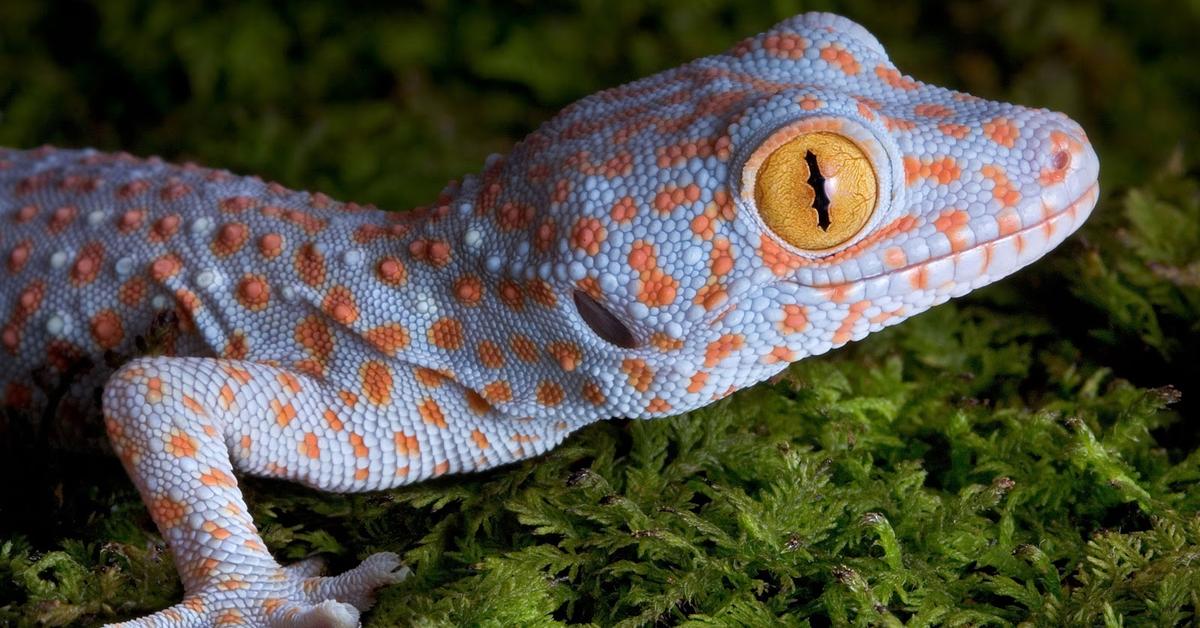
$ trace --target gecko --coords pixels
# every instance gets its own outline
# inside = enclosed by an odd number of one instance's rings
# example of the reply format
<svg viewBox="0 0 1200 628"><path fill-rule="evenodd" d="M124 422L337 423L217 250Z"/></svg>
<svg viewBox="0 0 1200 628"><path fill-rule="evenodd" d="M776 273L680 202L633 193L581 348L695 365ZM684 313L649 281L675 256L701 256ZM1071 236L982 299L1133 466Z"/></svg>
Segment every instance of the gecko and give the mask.
<svg viewBox="0 0 1200 628"><path fill-rule="evenodd" d="M186 594L181 603L124 626L355 625L379 588L401 581L407 573L395 553L376 553L342 575L324 576L314 560L281 566L260 539L237 483L238 474L291 480L328 492L379 491L443 475L483 470L543 453L586 424L613 417L648 419L685 413L769 378L799 359L824 353L1013 273L1053 249L1085 221L1098 199L1098 159L1082 128L1062 113L987 100L921 82L898 71L875 36L850 19L821 12L792 17L724 52L576 101L479 171L447 186L433 204L407 212L390 212L219 170L86 149L0 150L0 405L17 412L53 412L53 428L66 433L91 416L132 480L173 557Z"/></svg>

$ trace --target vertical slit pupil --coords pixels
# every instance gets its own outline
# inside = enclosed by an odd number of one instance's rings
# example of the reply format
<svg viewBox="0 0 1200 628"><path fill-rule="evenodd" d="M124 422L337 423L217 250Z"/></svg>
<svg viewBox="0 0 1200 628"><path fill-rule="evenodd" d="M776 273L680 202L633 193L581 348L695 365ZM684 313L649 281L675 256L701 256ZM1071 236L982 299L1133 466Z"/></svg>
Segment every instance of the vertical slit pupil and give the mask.
<svg viewBox="0 0 1200 628"><path fill-rule="evenodd" d="M817 225L823 231L827 231L831 223L829 216L829 209L830 201L825 190L825 178L822 174L815 154L811 150L806 152L805 160L809 168L810 173L807 182L814 189L813 207L817 213Z"/></svg>

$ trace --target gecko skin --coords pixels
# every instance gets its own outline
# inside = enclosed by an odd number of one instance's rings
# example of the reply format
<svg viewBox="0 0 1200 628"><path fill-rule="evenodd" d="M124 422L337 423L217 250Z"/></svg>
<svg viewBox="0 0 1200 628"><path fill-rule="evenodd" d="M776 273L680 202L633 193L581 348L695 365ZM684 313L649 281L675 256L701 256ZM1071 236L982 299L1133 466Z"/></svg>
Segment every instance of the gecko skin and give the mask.
<svg viewBox="0 0 1200 628"><path fill-rule="evenodd" d="M1097 198L1098 160L1081 128L1062 114L989 101L921 83L898 72L877 40L856 23L826 13L791 18L723 53L578 101L429 206L409 213L388 213L219 171L86 150L0 151L0 395L6 405L34 410L55 401L65 431L101 390L105 431L173 554L187 594L181 603L130 626L354 624L377 588L404 576L395 554L376 554L340 577L319 577L312 562L282 568L263 546L234 477L236 472L293 480L327 491L374 491L448 474L488 468L542 453L579 427L609 417L659 418L701 407L783 370L791 362L832 349L1010 274L1054 248L1087 218ZM48 393L47 372L67 382Z"/></svg>

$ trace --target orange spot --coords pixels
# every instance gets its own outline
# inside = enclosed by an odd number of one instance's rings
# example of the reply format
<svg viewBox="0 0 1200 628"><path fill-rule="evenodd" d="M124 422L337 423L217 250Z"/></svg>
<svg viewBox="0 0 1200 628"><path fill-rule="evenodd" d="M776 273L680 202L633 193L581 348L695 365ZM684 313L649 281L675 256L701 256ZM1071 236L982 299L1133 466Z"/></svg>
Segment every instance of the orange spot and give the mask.
<svg viewBox="0 0 1200 628"><path fill-rule="evenodd" d="M279 372L276 376L276 381L289 392L296 395L302 391L302 387L298 378L293 374L286 372Z"/></svg>
<svg viewBox="0 0 1200 628"><path fill-rule="evenodd" d="M633 388L639 392L647 392L653 383L654 375L654 371L648 366L644 360L635 358L627 358L622 363L622 371L626 373L628 384Z"/></svg>
<svg viewBox="0 0 1200 628"><path fill-rule="evenodd" d="M175 295L176 313L179 318L178 325L180 330L187 332L195 330L195 320L196 314L200 312L203 307L202 303L196 294L186 289L180 288L175 291Z"/></svg>
<svg viewBox="0 0 1200 628"><path fill-rule="evenodd" d="M445 474L449 468L449 464L448 460L444 460L436 465L435 466L433 474L435 476L439 476Z"/></svg>
<svg viewBox="0 0 1200 628"><path fill-rule="evenodd" d="M330 317L340 324L349 325L356 321L359 316L359 310L353 294L349 288L341 285L336 285L331 288L322 302L322 308Z"/></svg>
<svg viewBox="0 0 1200 628"><path fill-rule="evenodd" d="M481 280L473 275L465 275L457 280L454 284L453 289L453 295L458 302L466 306L471 307L477 306L481 301L483 297L484 288Z"/></svg>
<svg viewBox="0 0 1200 628"><path fill-rule="evenodd" d="M259 311L263 309L268 305L270 298L270 288L264 276L260 275L245 275L239 280L235 295L239 303L248 310Z"/></svg>
<svg viewBox="0 0 1200 628"><path fill-rule="evenodd" d="M399 286L404 284L407 278L407 273L404 264L398 259L394 257L385 257L377 264L377 277L384 283L391 286Z"/></svg>
<svg viewBox="0 0 1200 628"><path fill-rule="evenodd" d="M445 317L437 320L430 327L427 334L429 340L433 345L446 350L459 350L463 343L463 332L462 325L457 319Z"/></svg>
<svg viewBox="0 0 1200 628"><path fill-rule="evenodd" d="M165 450L170 454L177 457L186 457L190 458L195 456L197 450L197 446L193 438L187 434L177 429L173 429L168 436L166 443Z"/></svg>
<svg viewBox="0 0 1200 628"><path fill-rule="evenodd" d="M436 268L445 267L451 260L451 250L449 245L446 241L437 239L418 238L409 244L409 254L414 260L428 264Z"/></svg>
<svg viewBox="0 0 1200 628"><path fill-rule="evenodd" d="M185 503L173 500L165 496L153 498L148 505L148 509L157 525L164 530L173 528L179 524L187 514L189 509Z"/></svg>
<svg viewBox="0 0 1200 628"><path fill-rule="evenodd" d="M331 429L336 432L340 431L344 428L344 424L335 412L331 409L326 409L323 413L323 417Z"/></svg>
<svg viewBox="0 0 1200 628"><path fill-rule="evenodd" d="M547 347L547 352L559 365L565 371L570 372L576 370L582 359L582 352L576 344L564 341L553 341Z"/></svg>
<svg viewBox="0 0 1200 628"><path fill-rule="evenodd" d="M956 139L963 139L970 131L970 127L961 124L945 123L940 123L937 128L943 133Z"/></svg>
<svg viewBox="0 0 1200 628"><path fill-rule="evenodd" d="M500 299L502 303L511 309L518 311L524 309L524 296L519 284L509 279L505 279L500 282L498 293Z"/></svg>
<svg viewBox="0 0 1200 628"><path fill-rule="evenodd" d="M169 241L178 231L183 219L177 214L171 214L160 218L151 227L148 239L152 242L159 243ZM133 210L122 216L121 230L134 230L140 227L144 216L144 211Z"/></svg>
<svg viewBox="0 0 1200 628"><path fill-rule="evenodd" d="M934 222L935 228L949 239L952 250L956 252L964 250L970 246L967 227L969 216L964 210L946 210Z"/></svg>
<svg viewBox="0 0 1200 628"><path fill-rule="evenodd" d="M410 341L410 337L406 329L398 323L393 322L380 325L364 332L364 339L376 349L389 356L394 356L398 351L407 347Z"/></svg>
<svg viewBox="0 0 1200 628"><path fill-rule="evenodd" d="M181 398L181 404L192 413L199 416L207 416L207 411L195 398L185 394Z"/></svg>
<svg viewBox="0 0 1200 628"><path fill-rule="evenodd" d="M496 210L495 218L497 223L502 231L511 231L526 228L532 219L535 213L533 206L523 203L508 201L503 204L500 208Z"/></svg>
<svg viewBox="0 0 1200 628"><path fill-rule="evenodd" d="M951 109L943 105L934 103L923 103L914 106L914 114L923 117L942 118L949 117L953 113Z"/></svg>
<svg viewBox="0 0 1200 628"><path fill-rule="evenodd" d="M314 242L309 241L302 245L296 252L293 262L295 274L307 285L315 287L320 285L325 281L326 273L325 257Z"/></svg>
<svg viewBox="0 0 1200 628"><path fill-rule="evenodd" d="M55 209L52 213L48 225L49 232L56 234L61 232L77 217L78 209L74 206L62 206Z"/></svg>
<svg viewBox="0 0 1200 628"><path fill-rule="evenodd" d="M877 76L890 86L897 89L906 90L913 90L917 88L916 81L901 75L899 71L881 64L876 67L875 72Z"/></svg>
<svg viewBox="0 0 1200 628"><path fill-rule="evenodd" d="M939 159L924 157L919 159L910 155L906 155L903 160L906 180L906 184L910 186L922 179L929 179L941 185L945 185L958 179L961 174L961 170L954 159L950 157L943 157Z"/></svg>
<svg viewBox="0 0 1200 628"><path fill-rule="evenodd" d="M276 422L280 427L287 427L290 423L298 414L290 401L286 402L282 402L278 399L272 399L269 404L272 412L275 416Z"/></svg>
<svg viewBox="0 0 1200 628"><path fill-rule="evenodd" d="M709 374L702 371L697 371L690 379L687 391L694 394L701 391L708 380Z"/></svg>
<svg viewBox="0 0 1200 628"><path fill-rule="evenodd" d="M122 284L118 290L118 300L123 304L130 307L135 307L141 304L148 294L149 288L145 279L139 276L134 276Z"/></svg>
<svg viewBox="0 0 1200 628"><path fill-rule="evenodd" d="M928 270L926 266L922 264L909 274L909 280L910 284L914 289L921 290L926 290L928 283Z"/></svg>
<svg viewBox="0 0 1200 628"><path fill-rule="evenodd" d="M157 377L151 377L146 382L146 387L145 398L148 403L157 404L161 402L163 397L163 383L161 379Z"/></svg>
<svg viewBox="0 0 1200 628"><path fill-rule="evenodd" d="M106 349L113 349L122 342L124 334L121 317L112 309L105 309L97 313L91 320L90 329L92 337L99 347Z"/></svg>
<svg viewBox="0 0 1200 628"><path fill-rule="evenodd" d="M355 457L360 458L366 458L369 456L370 452L369 448L365 445L365 441L361 435L355 432L350 432L348 435L348 439L353 449Z"/></svg>
<svg viewBox="0 0 1200 628"><path fill-rule="evenodd" d="M234 487L237 485L235 479L221 470L213 468L211 468L200 476L201 483L206 486Z"/></svg>
<svg viewBox="0 0 1200 628"><path fill-rule="evenodd" d="M227 257L239 251L249 238L249 229L244 223L228 223L223 225L217 230L209 247L217 257Z"/></svg>
<svg viewBox="0 0 1200 628"><path fill-rule="evenodd" d="M611 210L611 216L614 221L618 223L627 223L637 216L637 205L633 198L626 196L618 200L613 206Z"/></svg>
<svg viewBox="0 0 1200 628"><path fill-rule="evenodd" d="M646 410L652 413L663 413L671 411L671 404L661 397L653 397L647 405Z"/></svg>
<svg viewBox="0 0 1200 628"><path fill-rule="evenodd" d="M221 366L226 374L239 384L244 385L248 384L253 378L252 374L248 371L242 368L227 364Z"/></svg>
<svg viewBox="0 0 1200 628"><path fill-rule="evenodd" d="M783 334L791 334L803 332L808 326L807 312L804 306L797 304L785 304L783 309L784 311L784 320L780 322L780 327Z"/></svg>
<svg viewBox="0 0 1200 628"><path fill-rule="evenodd" d="M582 397L587 401L595 406L602 406L606 401L606 397L600 387L593 382L589 381L583 384L581 391Z"/></svg>
<svg viewBox="0 0 1200 628"><path fill-rule="evenodd" d="M694 299L694 303L703 306L707 311L711 311L722 305L726 301L728 296L725 287L721 284L713 283L704 286L698 290Z"/></svg>
<svg viewBox="0 0 1200 628"><path fill-rule="evenodd" d="M1000 167L990 164L981 167L981 174L993 182L993 197L1005 207L1012 207L1019 203L1022 197L1019 191L1013 187L1005 172Z"/></svg>
<svg viewBox="0 0 1200 628"><path fill-rule="evenodd" d="M70 279L72 284L76 286L83 286L89 284L97 278L102 267L104 255L104 245L98 242L91 242L82 247L73 264L70 271Z"/></svg>
<svg viewBox="0 0 1200 628"><path fill-rule="evenodd" d="M735 351L741 349L744 344L744 337L739 334L725 334L708 345L705 354L705 367L710 368L714 366L730 355Z"/></svg>
<svg viewBox="0 0 1200 628"><path fill-rule="evenodd" d="M650 343L661 351L673 351L682 348L684 345L683 341L672 337L663 332L655 332L650 339Z"/></svg>
<svg viewBox="0 0 1200 628"><path fill-rule="evenodd" d="M584 252L589 255L597 255L608 233L598 219L591 217L581 217L574 225L571 235L571 246Z"/></svg>
<svg viewBox="0 0 1200 628"><path fill-rule="evenodd" d="M283 239L281 235L276 233L268 233L260 237L258 241L258 249L261 255L269 259L272 259L282 254L283 250Z"/></svg>
<svg viewBox="0 0 1200 628"><path fill-rule="evenodd" d="M334 346L334 337L323 317L314 314L307 317L297 324L293 336L294 340L304 348L322 367L332 354Z"/></svg>
<svg viewBox="0 0 1200 628"><path fill-rule="evenodd" d="M394 432L394 445L398 455L407 456L415 455L419 453L419 444L415 435L409 434L400 431Z"/></svg>
<svg viewBox="0 0 1200 628"><path fill-rule="evenodd" d="M887 312L882 312L870 318L870 322L874 324L880 324L895 317L902 316L906 309L902 306L893 311Z"/></svg>
<svg viewBox="0 0 1200 628"><path fill-rule="evenodd" d="M671 276L665 273L658 267L654 246L644 241L639 240L633 244L628 258L630 266L639 272L639 280L636 285L635 290L639 301L649 306L658 307L669 305L676 300L678 282Z"/></svg>
<svg viewBox="0 0 1200 628"><path fill-rule="evenodd" d="M477 353L480 363L488 368L495 369L500 369L505 363L503 351L500 346L491 341L482 340L477 347Z"/></svg>
<svg viewBox="0 0 1200 628"><path fill-rule="evenodd" d="M368 401L376 405L382 405L390 402L393 380L390 368L382 362L372 360L364 363L360 368L360 376L363 392Z"/></svg>
<svg viewBox="0 0 1200 628"><path fill-rule="evenodd" d="M1002 117L998 117L984 123L982 129L985 135L994 142L1007 148L1012 148L1019 137L1019 130L1009 119Z"/></svg>
<svg viewBox="0 0 1200 628"><path fill-rule="evenodd" d="M804 259L784 249L772 238L764 236L760 240L759 255L766 267L770 269L777 276L784 276L791 273L804 264Z"/></svg>
<svg viewBox="0 0 1200 628"><path fill-rule="evenodd" d="M768 35L762 39L762 48L770 55L780 58L794 60L801 59L808 44L807 40L798 34L786 33L772 34Z"/></svg>
<svg viewBox="0 0 1200 628"><path fill-rule="evenodd" d="M544 380L537 386L536 397L537 401L544 406L549 407L554 407L560 404L565 398L565 394L561 386L556 383Z"/></svg>
<svg viewBox="0 0 1200 628"><path fill-rule="evenodd" d="M489 402L493 404L506 402L512 400L512 395L510 385L505 380L499 380L490 383L484 386L480 394Z"/></svg>
<svg viewBox="0 0 1200 628"><path fill-rule="evenodd" d="M794 353L785 346L776 346L764 357L763 362L767 364L771 364L783 362L791 362L794 358Z"/></svg>
<svg viewBox="0 0 1200 628"><path fill-rule="evenodd" d="M857 75L861 69L857 61L851 53L844 49L843 45L839 43L831 43L821 48L820 57L827 62L837 67L848 75Z"/></svg>
<svg viewBox="0 0 1200 628"><path fill-rule="evenodd" d="M223 540L230 537L233 534L228 530L212 520L203 522L201 529L206 532L214 538L218 540Z"/></svg>
<svg viewBox="0 0 1200 628"><path fill-rule="evenodd" d="M310 432L306 432L304 438L303 442L300 447L300 453L301 453L311 459L317 459L320 454L319 440L315 433Z"/></svg>
<svg viewBox="0 0 1200 628"><path fill-rule="evenodd" d="M527 293L534 302L545 307L554 307L557 302L557 298L551 286L546 282L540 279L535 279L531 280L527 288Z"/></svg>
<svg viewBox="0 0 1200 628"><path fill-rule="evenodd" d="M413 369L414 377L418 383L429 388L436 388L441 386L448 378L439 372L429 368L423 367L416 367Z"/></svg>
<svg viewBox="0 0 1200 628"><path fill-rule="evenodd" d="M11 250L6 265L7 269L10 273L15 274L22 270L29 258L31 250L31 243L28 241L23 241Z"/></svg>
<svg viewBox="0 0 1200 628"><path fill-rule="evenodd" d="M471 437L477 448L483 450L489 448L490 444L486 436L478 429L474 429L472 432Z"/></svg>
<svg viewBox="0 0 1200 628"><path fill-rule="evenodd" d="M819 99L811 95L806 94L800 98L798 103L802 110L809 111L819 109L823 104Z"/></svg>
<svg viewBox="0 0 1200 628"><path fill-rule="evenodd" d="M173 253L167 253L154 260L150 269L151 277L156 281L160 283L177 274L182 268L182 261Z"/></svg>
<svg viewBox="0 0 1200 628"><path fill-rule="evenodd" d="M517 358L523 362L532 363L536 362L539 358L539 351L537 345L527 337L516 333L510 340L510 345Z"/></svg>
<svg viewBox="0 0 1200 628"><path fill-rule="evenodd" d="M653 204L656 210L667 215L677 208L697 202L700 198L701 190L696 184L688 184L687 186L681 187L673 185L668 185L662 188L656 195Z"/></svg>
<svg viewBox="0 0 1200 628"><path fill-rule="evenodd" d="M220 210L225 213L240 213L253 208L256 204L255 198L248 196L233 196L222 199L219 203Z"/></svg>

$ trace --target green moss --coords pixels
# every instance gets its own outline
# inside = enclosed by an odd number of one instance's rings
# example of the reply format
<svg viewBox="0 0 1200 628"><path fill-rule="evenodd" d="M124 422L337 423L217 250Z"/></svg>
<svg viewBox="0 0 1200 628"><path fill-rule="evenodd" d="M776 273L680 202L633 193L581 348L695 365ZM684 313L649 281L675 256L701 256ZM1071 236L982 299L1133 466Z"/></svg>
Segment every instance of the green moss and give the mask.
<svg viewBox="0 0 1200 628"><path fill-rule="evenodd" d="M897 2L883 12L864 0L803 6L832 9L861 20L883 41L900 67L925 79L985 96L1066 110L1087 128L1101 155L1104 197L1087 227L1047 259L1015 277L826 356L801 361L777 379L695 413L657 422L614 421L586 428L549 455L495 471L371 495L338 496L267 481L246 481L247 494L267 543L285 561L323 554L337 570L378 549L399 551L416 573L383 593L369 625L717 624L1184 625L1200 622L1200 430L1196 429L1200 310L1200 181L1194 159L1200 126L1195 3L1073 2ZM120 0L93 6L18 1L0 4L0 145L89 145L203 161L393 208L420 203L576 97L722 48L802 8L796 3L595 2L468 6L443 0L392 13L304 2L283 11L264 1L224 6ZM31 482L11 481L0 492L0 623L64 625L128 617L165 607L181 595L169 557L117 462L64 454L52 461L16 458L4 464L8 476L48 467Z"/></svg>

